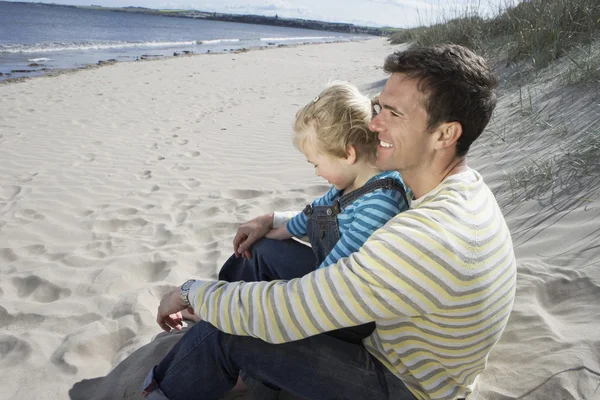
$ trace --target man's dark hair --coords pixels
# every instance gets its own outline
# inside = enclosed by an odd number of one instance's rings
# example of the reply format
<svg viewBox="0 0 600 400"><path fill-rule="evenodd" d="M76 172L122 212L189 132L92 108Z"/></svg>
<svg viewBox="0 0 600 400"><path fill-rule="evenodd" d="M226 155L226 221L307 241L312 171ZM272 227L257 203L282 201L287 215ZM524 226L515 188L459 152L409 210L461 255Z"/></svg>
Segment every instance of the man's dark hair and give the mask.
<svg viewBox="0 0 600 400"><path fill-rule="evenodd" d="M480 135L488 123L496 105L496 96L495 89L498 84L498 80L485 60L467 48L457 45L448 44L397 52L387 57L383 69L388 73L401 73L410 78L418 79L418 88L424 95L423 107L428 115L428 129L432 130L444 122L459 122L462 126L462 134L457 143L457 155L461 156L467 153L471 145Z"/></svg>

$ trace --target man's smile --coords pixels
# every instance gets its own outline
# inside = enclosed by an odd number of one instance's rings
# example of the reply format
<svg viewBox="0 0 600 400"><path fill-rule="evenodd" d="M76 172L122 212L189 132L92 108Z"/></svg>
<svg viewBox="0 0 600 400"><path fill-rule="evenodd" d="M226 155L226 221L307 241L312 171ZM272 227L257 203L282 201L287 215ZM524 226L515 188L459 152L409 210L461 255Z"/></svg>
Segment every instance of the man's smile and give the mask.
<svg viewBox="0 0 600 400"><path fill-rule="evenodd" d="M380 146L384 148L391 148L394 146L390 143L386 142L382 140L380 140Z"/></svg>

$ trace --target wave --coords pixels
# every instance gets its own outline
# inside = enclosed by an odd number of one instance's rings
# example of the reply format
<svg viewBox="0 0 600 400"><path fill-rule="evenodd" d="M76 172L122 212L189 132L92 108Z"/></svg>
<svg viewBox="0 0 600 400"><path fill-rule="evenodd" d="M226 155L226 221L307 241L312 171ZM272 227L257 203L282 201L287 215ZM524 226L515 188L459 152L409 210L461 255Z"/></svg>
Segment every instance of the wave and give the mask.
<svg viewBox="0 0 600 400"><path fill-rule="evenodd" d="M39 62L52 61L52 59L48 58L34 58L32 59L28 59L29 62Z"/></svg>
<svg viewBox="0 0 600 400"><path fill-rule="evenodd" d="M239 42L243 39L212 39L210 40L200 40L196 41L196 43L201 45L204 44L204 45L211 44L228 43Z"/></svg>
<svg viewBox="0 0 600 400"><path fill-rule="evenodd" d="M258 39L261 41L270 41L274 42L283 41L304 40L315 40L334 39L337 37L335 36L303 36L301 37L280 37L262 38Z"/></svg>
<svg viewBox="0 0 600 400"><path fill-rule="evenodd" d="M225 39L227 38L201 40L179 41L151 41L139 42L117 41L77 42L58 42L27 44L0 44L0 53L42 53L72 51L101 50L135 48L161 48L203 45L213 45L227 43L235 43L256 41L265 42L308 41L319 41L339 38L336 36L301 36L297 37L276 37L254 38L241 39L237 38ZM41 58L29 60L48 61Z"/></svg>
<svg viewBox="0 0 600 400"><path fill-rule="evenodd" d="M60 42L48 43L26 44L0 44L0 53L40 53L53 52L72 51L91 50L116 49L125 48L148 47L163 47L186 46L192 46L197 44L197 41L182 41L164 42L151 41L147 42Z"/></svg>

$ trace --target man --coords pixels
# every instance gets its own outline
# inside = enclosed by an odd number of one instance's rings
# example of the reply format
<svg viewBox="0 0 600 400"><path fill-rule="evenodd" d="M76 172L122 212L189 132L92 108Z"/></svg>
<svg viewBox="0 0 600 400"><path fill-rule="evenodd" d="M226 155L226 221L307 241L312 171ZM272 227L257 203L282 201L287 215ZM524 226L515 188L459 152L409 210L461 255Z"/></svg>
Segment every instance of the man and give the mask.
<svg viewBox="0 0 600 400"><path fill-rule="evenodd" d="M410 207L373 234L358 252L328 267L314 271L296 279L259 282L190 281L163 297L156 320L164 330L181 329L181 309L192 308L202 321L193 327L148 377L143 385L148 399L218 399L235 385L240 369L256 379L308 399L462 399L471 392L476 377L484 370L489 352L505 328L514 300L516 267L510 234L492 193L477 172L467 167L466 155L472 142L477 139L487 124L496 105L496 79L483 59L461 46L447 45L395 53L387 58L384 69L391 74L379 99L378 113L369 127L380 136L377 168L399 171L415 196ZM237 253L243 253L273 225L272 216L262 216L241 227L233 242ZM322 333L375 321L377 330L360 344L352 343ZM286 269L286 255L284 247L270 257L259 244L251 255L275 276Z"/></svg>

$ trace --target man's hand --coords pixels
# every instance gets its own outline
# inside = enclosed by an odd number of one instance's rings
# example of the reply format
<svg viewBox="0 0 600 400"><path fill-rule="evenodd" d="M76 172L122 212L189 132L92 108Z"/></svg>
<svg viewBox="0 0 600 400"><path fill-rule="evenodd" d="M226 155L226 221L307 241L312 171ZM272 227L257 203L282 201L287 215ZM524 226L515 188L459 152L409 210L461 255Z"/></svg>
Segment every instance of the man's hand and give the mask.
<svg viewBox="0 0 600 400"><path fill-rule="evenodd" d="M181 330L183 327L182 323L183 319L181 311L186 309L193 315L194 311L191 307L187 307L182 303L180 295L180 287L177 287L163 296L159 305L157 315L157 322L161 328L169 333L172 329Z"/></svg>
<svg viewBox="0 0 600 400"><path fill-rule="evenodd" d="M249 250L254 243L265 236L271 229L273 225L273 213L269 213L255 218L241 225L238 229L233 241L233 248L235 256L239 258L241 256L251 259L251 253Z"/></svg>
<svg viewBox="0 0 600 400"><path fill-rule="evenodd" d="M265 236L267 238L279 240L284 240L291 239L293 236L287 229L286 225L279 226L281 227L271 229Z"/></svg>

